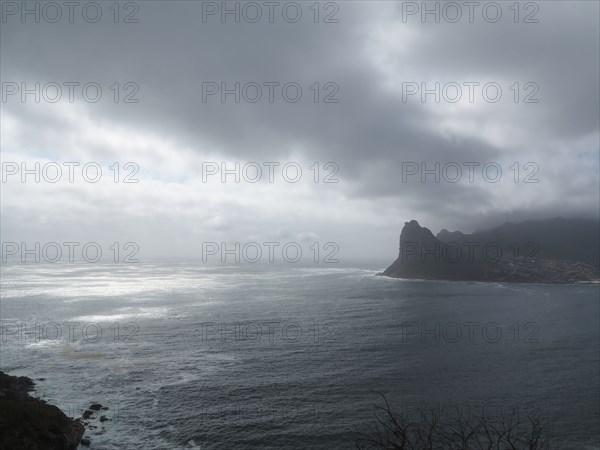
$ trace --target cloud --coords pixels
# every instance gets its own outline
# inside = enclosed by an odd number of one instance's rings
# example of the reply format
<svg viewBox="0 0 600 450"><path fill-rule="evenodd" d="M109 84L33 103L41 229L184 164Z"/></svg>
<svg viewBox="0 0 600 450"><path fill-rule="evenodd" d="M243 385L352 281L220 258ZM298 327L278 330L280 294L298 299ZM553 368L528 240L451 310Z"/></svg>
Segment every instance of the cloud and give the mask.
<svg viewBox="0 0 600 450"><path fill-rule="evenodd" d="M57 104L10 96L2 104L2 161L63 161L98 162L106 172L101 183L4 183L2 187L2 240L43 240L57 236L100 236L108 240L140 239L149 255L162 256L176 252L194 255L203 239L266 239L278 234L295 239L337 240L349 257L394 255L397 236L404 221L415 218L431 229L449 228L470 231L484 225L533 217L598 215L599 89L598 3L582 2L572 9L566 2L538 3L537 23L523 23L524 9L517 23L505 4L501 22L491 23L476 15L473 23L423 22L416 15L403 23L401 2L338 2L337 23L321 23L333 10L321 9L318 24L306 3L301 21L291 24L276 14L273 21L222 23L218 15L203 18L201 2L138 2L137 23L115 23L108 8L97 24L82 20L36 23L9 16L1 28L1 81L27 85L57 83L63 87L63 98ZM299 183L278 181L202 183L203 163L280 163L280 167L293 160L304 169ZM407 162L430 168L479 163L473 183L464 174L458 182L436 181L431 174L421 183L420 173L403 180ZM478 82L473 104L465 93L457 103L415 95L403 98L407 82L430 89L438 82L443 87ZM112 163L139 165L138 185L109 182ZM203 100L203 82L233 88L240 82L239 104L230 93L223 104L218 93ZM479 87L492 82L502 87L502 98L496 103L484 101ZM83 102L82 87L92 81L103 88L98 103ZM487 181L479 168L491 162L503 169L499 182ZM302 97L296 102L286 101L285 83L302 87ZM328 161L337 165L336 183L322 183ZM80 83L74 89L75 101L69 104L65 82ZM256 85L262 89L261 101L252 103L243 99L256 94ZM524 177L535 171L539 183L523 183ZM313 167L319 167L319 182L315 182ZM269 82L273 88L273 102L269 102ZM523 103L528 94L538 103ZM138 103L123 103L128 95Z"/></svg>

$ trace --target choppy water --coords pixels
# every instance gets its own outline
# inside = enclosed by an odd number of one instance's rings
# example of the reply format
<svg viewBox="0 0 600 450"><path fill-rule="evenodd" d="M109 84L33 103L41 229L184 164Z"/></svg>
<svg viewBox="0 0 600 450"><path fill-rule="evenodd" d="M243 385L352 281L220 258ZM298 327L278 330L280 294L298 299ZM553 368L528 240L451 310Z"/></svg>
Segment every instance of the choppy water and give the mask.
<svg viewBox="0 0 600 450"><path fill-rule="evenodd" d="M80 416L84 408L95 401L109 407L105 431L98 434L89 431L95 449L352 448L355 433L373 423L373 405L382 403L378 393L384 393L396 410L407 411L418 403L435 406L444 415L484 408L490 413L518 408L525 414L536 407L552 426L558 448L600 448L599 286L459 283L392 280L376 276L371 268L230 267L210 268L200 265L12 265L2 266L1 337L0 369L39 380L37 393L73 416Z"/></svg>

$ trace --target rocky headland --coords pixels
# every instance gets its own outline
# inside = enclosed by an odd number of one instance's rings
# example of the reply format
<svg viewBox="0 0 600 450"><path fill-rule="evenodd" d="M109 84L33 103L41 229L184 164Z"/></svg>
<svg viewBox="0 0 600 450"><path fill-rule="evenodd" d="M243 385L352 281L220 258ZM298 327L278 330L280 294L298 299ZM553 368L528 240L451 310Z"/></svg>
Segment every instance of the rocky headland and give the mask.
<svg viewBox="0 0 600 450"><path fill-rule="evenodd" d="M57 407L30 395L35 387L34 381L27 377L20 377L12 376L0 371L0 450L13 450L17 449L38 450L76 450L80 444L88 447L91 442L89 438L83 436L86 430L93 430L99 428L99 424L91 424L91 420L97 420L101 410L109 409L99 404L92 404L83 414L82 418L74 419L68 417ZM98 421L103 422L110 420L101 414Z"/></svg>
<svg viewBox="0 0 600 450"><path fill-rule="evenodd" d="M540 283L566 283L597 282L600 278L598 255L598 228L588 222L573 222L560 218L543 221L532 221L521 224L507 223L500 227L486 231L468 234L443 230L436 236L428 229L420 226L416 220L406 222L400 236L399 257L381 275L397 278L438 280Z"/></svg>

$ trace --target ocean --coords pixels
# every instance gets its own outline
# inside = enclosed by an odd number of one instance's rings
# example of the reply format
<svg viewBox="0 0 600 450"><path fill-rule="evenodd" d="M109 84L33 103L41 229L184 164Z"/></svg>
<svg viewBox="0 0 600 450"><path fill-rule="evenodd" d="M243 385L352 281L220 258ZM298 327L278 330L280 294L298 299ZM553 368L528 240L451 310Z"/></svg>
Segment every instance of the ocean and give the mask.
<svg viewBox="0 0 600 450"><path fill-rule="evenodd" d="M374 409L386 397L394 411L409 413L422 404L435 409L444 417L481 410L490 415L518 411L521 418L536 410L544 419L558 449L600 449L600 391L599 286L482 283L400 280L375 275L385 267L367 264L302 267L293 264L208 266L201 263L112 264L12 264L2 265L0 369L13 375L26 375L37 381L37 395L61 408L68 416L79 417L92 402L108 407L103 413L109 420L86 432L92 441L91 449L315 449L354 448L354 437L374 424Z"/></svg>

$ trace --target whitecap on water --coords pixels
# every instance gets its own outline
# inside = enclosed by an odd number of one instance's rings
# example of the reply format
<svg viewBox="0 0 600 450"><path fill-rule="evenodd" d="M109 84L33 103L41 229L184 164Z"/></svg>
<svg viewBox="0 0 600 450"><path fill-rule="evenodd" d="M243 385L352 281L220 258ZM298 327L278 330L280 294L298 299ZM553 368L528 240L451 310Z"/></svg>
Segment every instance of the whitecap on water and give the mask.
<svg viewBox="0 0 600 450"><path fill-rule="evenodd" d="M116 322L136 318L157 318L164 317L169 313L169 308L161 307L152 307L150 308L121 308L116 312L112 314L99 314L80 316L71 318L71 321L78 322L86 322L90 323L105 322Z"/></svg>

